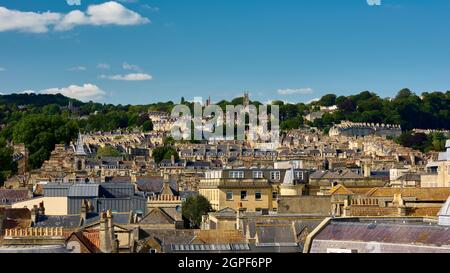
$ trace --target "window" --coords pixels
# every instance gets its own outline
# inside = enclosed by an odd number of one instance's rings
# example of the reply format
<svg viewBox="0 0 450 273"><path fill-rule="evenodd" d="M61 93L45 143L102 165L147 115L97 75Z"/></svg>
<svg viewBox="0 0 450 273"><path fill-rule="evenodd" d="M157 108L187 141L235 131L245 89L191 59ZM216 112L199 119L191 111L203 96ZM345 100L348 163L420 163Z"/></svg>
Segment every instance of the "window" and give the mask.
<svg viewBox="0 0 450 273"><path fill-rule="evenodd" d="M257 212L261 212L263 210L260 208L256 208L255 211Z"/></svg>
<svg viewBox="0 0 450 273"><path fill-rule="evenodd" d="M261 171L253 171L253 178L255 179L259 179L263 178L263 172Z"/></svg>
<svg viewBox="0 0 450 273"><path fill-rule="evenodd" d="M278 195L278 193L277 192L273 192L272 195L272 199L277 199Z"/></svg>
<svg viewBox="0 0 450 273"><path fill-rule="evenodd" d="M226 199L229 200L233 200L233 193L231 192L227 192L226 195Z"/></svg>
<svg viewBox="0 0 450 273"><path fill-rule="evenodd" d="M270 179L275 181L279 181L280 179L280 171L273 171L271 172L270 173Z"/></svg>
<svg viewBox="0 0 450 273"><path fill-rule="evenodd" d="M262 199L262 195L261 192L256 192L255 195L255 200L261 200Z"/></svg>
<svg viewBox="0 0 450 273"><path fill-rule="evenodd" d="M247 198L247 191L241 191L241 200L246 200Z"/></svg>
<svg viewBox="0 0 450 273"><path fill-rule="evenodd" d="M304 178L303 172L299 171L296 171L295 174L295 179L303 180Z"/></svg>
<svg viewBox="0 0 450 273"><path fill-rule="evenodd" d="M230 177L236 179L244 178L244 172L242 171L231 171L230 173Z"/></svg>

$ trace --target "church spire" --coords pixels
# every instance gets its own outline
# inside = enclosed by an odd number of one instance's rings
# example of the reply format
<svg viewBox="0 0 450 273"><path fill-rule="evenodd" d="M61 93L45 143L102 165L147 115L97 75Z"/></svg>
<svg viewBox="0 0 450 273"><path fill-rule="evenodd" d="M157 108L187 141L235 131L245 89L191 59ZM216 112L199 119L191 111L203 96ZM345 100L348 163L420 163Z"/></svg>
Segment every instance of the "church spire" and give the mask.
<svg viewBox="0 0 450 273"><path fill-rule="evenodd" d="M85 156L87 155L84 149L84 146L83 137L81 133L79 133L76 145L75 155L80 156Z"/></svg>

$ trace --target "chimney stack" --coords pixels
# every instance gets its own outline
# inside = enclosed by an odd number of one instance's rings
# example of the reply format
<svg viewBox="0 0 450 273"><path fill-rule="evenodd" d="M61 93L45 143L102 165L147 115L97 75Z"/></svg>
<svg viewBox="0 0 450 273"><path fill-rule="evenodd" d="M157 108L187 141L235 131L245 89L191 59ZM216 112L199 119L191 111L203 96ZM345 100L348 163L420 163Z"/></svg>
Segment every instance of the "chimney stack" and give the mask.
<svg viewBox="0 0 450 273"><path fill-rule="evenodd" d="M40 202L39 205L38 214L41 215L45 215L45 211L44 202Z"/></svg>
<svg viewBox="0 0 450 273"><path fill-rule="evenodd" d="M36 205L35 204L31 210L31 221L33 226L37 223L38 217L38 206Z"/></svg>
<svg viewBox="0 0 450 273"><path fill-rule="evenodd" d="M86 200L82 200L82 202L80 212L80 216L83 221L83 225L86 222L88 209L87 204L86 205L87 201Z"/></svg>
<svg viewBox="0 0 450 273"><path fill-rule="evenodd" d="M99 229L100 235L100 250L104 253L114 253L116 250L116 245L115 241L116 239L113 226L112 223L112 214L111 210L106 211L108 212L102 212L100 215L100 231Z"/></svg>
<svg viewBox="0 0 450 273"><path fill-rule="evenodd" d="M365 163L364 166L364 168L363 173L365 178L369 178L371 175L371 169L369 163Z"/></svg>

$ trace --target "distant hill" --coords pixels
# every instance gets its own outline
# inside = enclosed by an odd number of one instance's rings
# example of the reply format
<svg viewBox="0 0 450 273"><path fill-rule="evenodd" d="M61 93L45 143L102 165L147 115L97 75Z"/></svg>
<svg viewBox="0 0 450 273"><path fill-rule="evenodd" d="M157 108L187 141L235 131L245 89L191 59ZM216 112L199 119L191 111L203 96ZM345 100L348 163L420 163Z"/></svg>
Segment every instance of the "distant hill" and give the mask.
<svg viewBox="0 0 450 273"><path fill-rule="evenodd" d="M18 106L21 105L33 105L38 107L43 106L50 104L56 104L60 106L67 106L71 100L75 106L79 106L83 104L83 103L77 100L66 97L60 94L55 95L47 94L10 94L8 95L0 95L0 104L7 104L11 105L14 104Z"/></svg>

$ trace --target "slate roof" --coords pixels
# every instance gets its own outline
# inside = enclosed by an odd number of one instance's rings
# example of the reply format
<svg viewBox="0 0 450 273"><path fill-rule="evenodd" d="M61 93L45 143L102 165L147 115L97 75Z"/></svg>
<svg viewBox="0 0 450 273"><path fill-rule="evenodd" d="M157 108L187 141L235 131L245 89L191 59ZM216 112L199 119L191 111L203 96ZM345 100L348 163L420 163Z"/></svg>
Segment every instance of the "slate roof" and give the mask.
<svg viewBox="0 0 450 273"><path fill-rule="evenodd" d="M310 175L310 179L362 179L363 177L350 170L346 169L345 170L339 171L317 171L313 173Z"/></svg>
<svg viewBox="0 0 450 273"><path fill-rule="evenodd" d="M37 222L34 226L37 227L58 227L71 228L75 228L79 227L81 222L81 218L80 215L74 215L54 216L50 216L42 215L38 217Z"/></svg>
<svg viewBox="0 0 450 273"><path fill-rule="evenodd" d="M159 208L156 208L151 211L140 221L139 220L139 224L146 225L150 225L169 224L173 224L175 223L175 219L170 216L170 215L163 210Z"/></svg>
<svg viewBox="0 0 450 273"><path fill-rule="evenodd" d="M159 194L162 190L164 181L163 177L159 176L152 176L150 177L138 177L136 183L139 190L148 193L152 193ZM172 192L176 195L178 195L175 189L177 188L177 184L176 180L170 179L169 181Z"/></svg>
<svg viewBox="0 0 450 273"><path fill-rule="evenodd" d="M295 232L294 227L290 221L269 221L262 223L256 223L256 231L257 241L258 245L289 244L296 245L296 236Z"/></svg>
<svg viewBox="0 0 450 273"><path fill-rule="evenodd" d="M28 193L28 189L0 189L0 205L9 205L16 202L24 200L29 199Z"/></svg>
<svg viewBox="0 0 450 273"><path fill-rule="evenodd" d="M195 236L195 230L190 230L168 229L140 229L140 237L145 239L146 238L153 238L161 244L166 244L164 245L173 244L190 244L194 240Z"/></svg>

